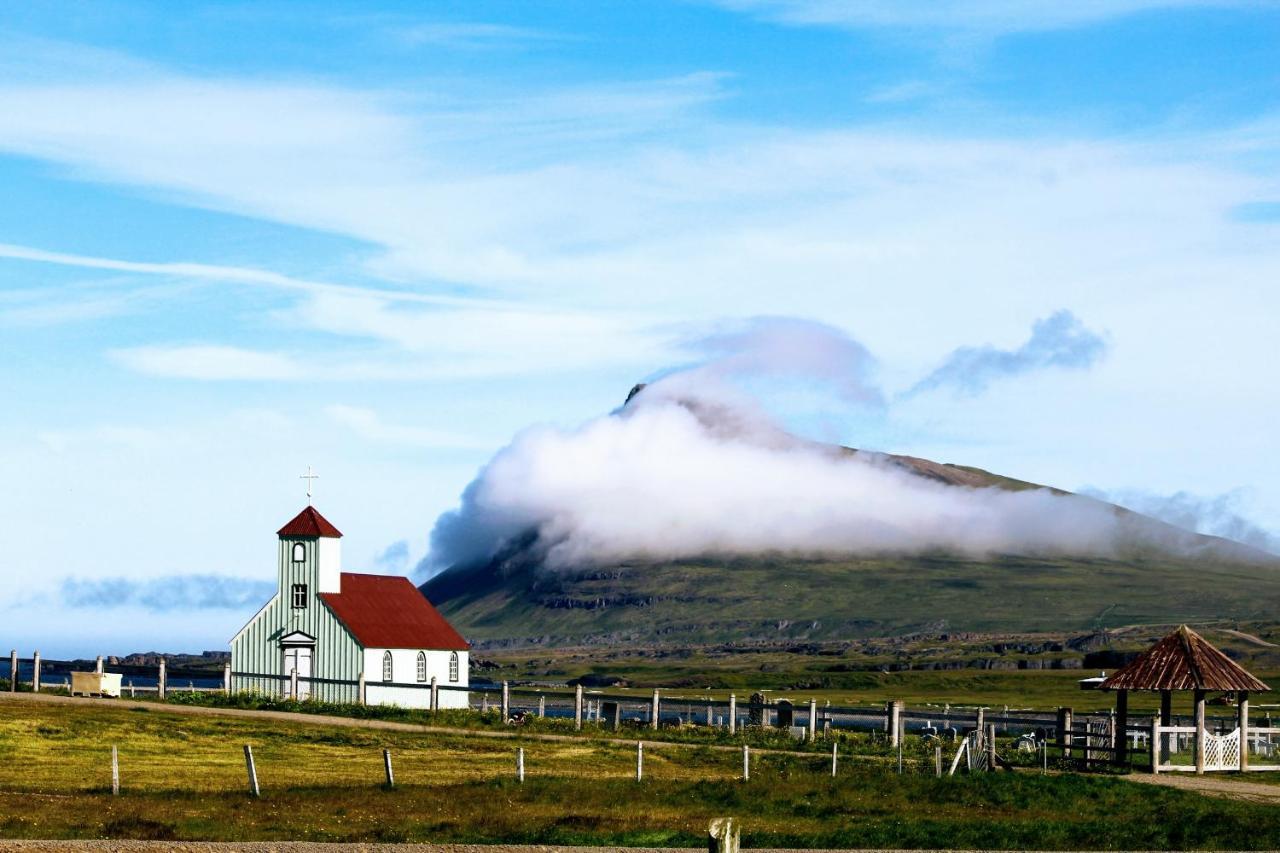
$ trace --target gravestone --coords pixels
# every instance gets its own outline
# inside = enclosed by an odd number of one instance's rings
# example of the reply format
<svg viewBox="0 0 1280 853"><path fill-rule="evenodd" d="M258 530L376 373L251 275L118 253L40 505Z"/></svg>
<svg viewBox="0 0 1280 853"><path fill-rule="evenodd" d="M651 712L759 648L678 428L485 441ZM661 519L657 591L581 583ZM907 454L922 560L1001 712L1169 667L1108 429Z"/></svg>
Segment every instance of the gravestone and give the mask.
<svg viewBox="0 0 1280 853"><path fill-rule="evenodd" d="M606 702L602 703L601 710L607 729L617 731L620 727L620 704L616 702Z"/></svg>
<svg viewBox="0 0 1280 853"><path fill-rule="evenodd" d="M760 728L764 726L765 710L765 698L763 693L756 692L751 694L749 701L748 726L755 728Z"/></svg>
<svg viewBox="0 0 1280 853"><path fill-rule="evenodd" d="M778 728L786 729L791 728L794 724L794 711L793 704L790 700L784 699L780 699L776 704L776 713L774 721L774 725Z"/></svg>

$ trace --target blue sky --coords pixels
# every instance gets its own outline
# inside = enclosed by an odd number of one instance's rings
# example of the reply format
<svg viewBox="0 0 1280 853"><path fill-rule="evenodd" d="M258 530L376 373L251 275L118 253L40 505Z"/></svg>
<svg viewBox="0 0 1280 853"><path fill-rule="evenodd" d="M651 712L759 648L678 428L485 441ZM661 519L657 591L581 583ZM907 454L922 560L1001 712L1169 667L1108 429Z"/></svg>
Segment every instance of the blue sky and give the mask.
<svg viewBox="0 0 1280 853"><path fill-rule="evenodd" d="M305 503L299 472L317 466L317 504L344 532L348 568L408 572L425 554L430 527L495 450L530 423L576 424L617 405L633 382L693 357L687 342L755 316L821 320L865 345L888 403L874 408L780 393L769 402L784 420L821 438L974 465L1055 486L1101 490L1153 509L1174 496L1181 517L1213 530L1225 513L1271 532L1280 530L1275 322L1280 313L1280 5L1269 2L855 2L851 0L682 0L678 2L27 4L6 13L0 39L0 461L4 553L0 613L10 644L55 655L219 648L254 610L235 596L191 595L191 577L272 580L273 531ZM1097 345L1086 359L1039 357L991 381L914 389L962 352L1037 353L1036 324L1065 310Z"/></svg>

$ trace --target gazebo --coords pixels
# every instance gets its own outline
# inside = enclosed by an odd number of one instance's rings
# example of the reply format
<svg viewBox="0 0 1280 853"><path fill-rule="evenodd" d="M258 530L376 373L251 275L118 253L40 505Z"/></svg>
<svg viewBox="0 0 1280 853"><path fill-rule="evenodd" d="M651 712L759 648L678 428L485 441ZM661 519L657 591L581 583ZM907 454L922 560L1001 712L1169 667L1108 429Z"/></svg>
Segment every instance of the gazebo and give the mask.
<svg viewBox="0 0 1280 853"><path fill-rule="evenodd" d="M1194 691L1194 715L1195 771L1202 774L1206 768L1206 743L1209 737L1205 728L1206 692L1233 692L1237 699L1238 730L1224 738L1237 738L1238 760L1235 766L1227 768L1221 748L1211 769L1246 769L1248 762L1248 693L1269 691L1270 687L1252 675L1186 625L1182 625L1101 683L1100 690L1116 690L1116 720L1118 736L1113 755L1117 764L1125 763L1127 756L1128 693L1132 690L1161 691L1160 728L1171 728L1172 691ZM1152 742L1153 771L1157 771L1168 755L1166 734L1159 744Z"/></svg>

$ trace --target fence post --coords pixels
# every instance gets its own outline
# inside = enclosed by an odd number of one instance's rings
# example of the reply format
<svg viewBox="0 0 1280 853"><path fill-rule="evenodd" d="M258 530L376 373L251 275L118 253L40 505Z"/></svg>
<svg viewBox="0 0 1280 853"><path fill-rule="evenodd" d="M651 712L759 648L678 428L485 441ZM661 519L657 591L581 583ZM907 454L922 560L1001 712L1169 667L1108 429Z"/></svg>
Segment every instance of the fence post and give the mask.
<svg viewBox="0 0 1280 853"><path fill-rule="evenodd" d="M10 669L11 676L10 681L10 692L16 692L18 684L18 654L16 649L11 650Z"/></svg>
<svg viewBox="0 0 1280 853"><path fill-rule="evenodd" d="M521 746L517 751L517 781L523 784L525 775L524 750Z"/></svg>
<svg viewBox="0 0 1280 853"><path fill-rule="evenodd" d="M162 657L159 662L158 668L157 685L157 695L160 700L166 698L167 687L166 664L166 659Z"/></svg>
<svg viewBox="0 0 1280 853"><path fill-rule="evenodd" d="M650 728L656 731L659 727L660 701L659 690L655 688L653 691L651 707L651 711Z"/></svg>
<svg viewBox="0 0 1280 853"><path fill-rule="evenodd" d="M838 742L833 741L832 745L831 764L831 775L833 778L837 776L838 758Z"/></svg>
<svg viewBox="0 0 1280 853"><path fill-rule="evenodd" d="M33 692L40 692L41 670L41 663L40 654L37 649L33 654L33 671L32 678Z"/></svg>
<svg viewBox="0 0 1280 853"><path fill-rule="evenodd" d="M103 675L104 671L104 660L102 655L98 655L96 658L95 667L95 674L99 676Z"/></svg>
<svg viewBox="0 0 1280 853"><path fill-rule="evenodd" d="M643 777L643 741L637 741L636 764L636 781L642 781Z"/></svg>
<svg viewBox="0 0 1280 853"><path fill-rule="evenodd" d="M229 695L231 692L231 674L232 672L231 665L229 662L224 664L223 675L223 693Z"/></svg>
<svg viewBox="0 0 1280 853"><path fill-rule="evenodd" d="M743 770L743 780L748 781L750 777L749 745L744 744L742 748Z"/></svg>
<svg viewBox="0 0 1280 853"><path fill-rule="evenodd" d="M296 702L298 699L298 675L296 667L291 668L290 677L290 698Z"/></svg>
<svg viewBox="0 0 1280 853"><path fill-rule="evenodd" d="M544 718L546 714L545 713L545 694L540 694L539 697L538 710L538 714L539 718Z"/></svg>
<svg viewBox="0 0 1280 853"><path fill-rule="evenodd" d="M886 714L890 746L898 747L900 740L901 714L903 703L899 700L894 700L886 704Z"/></svg>
<svg viewBox="0 0 1280 853"><path fill-rule="evenodd" d="M988 725L987 740L985 745L987 754L987 763L988 771L992 771L996 770L996 728L995 724Z"/></svg>
<svg viewBox="0 0 1280 853"><path fill-rule="evenodd" d="M981 744L986 735L985 714L985 708L979 707L975 713L975 727L978 733L978 742Z"/></svg>
<svg viewBox="0 0 1280 853"><path fill-rule="evenodd" d="M1156 776L1160 772L1161 752L1161 746L1160 741L1161 735L1160 720L1159 716L1153 715L1151 724L1150 743L1151 773Z"/></svg>
<svg viewBox="0 0 1280 853"><path fill-rule="evenodd" d="M1205 767L1205 752L1206 742L1205 737L1206 733L1205 726L1205 691L1197 689L1194 693L1195 721L1195 765L1197 774L1203 774Z"/></svg>
<svg viewBox="0 0 1280 853"><path fill-rule="evenodd" d="M502 683L501 706L502 720L505 724L510 718L510 705L509 682L505 680ZM524 754L521 750L521 756ZM522 757L521 759L521 767L522 765Z"/></svg>
<svg viewBox="0 0 1280 853"><path fill-rule="evenodd" d="M1248 769L1248 746L1249 726L1248 715L1249 695L1247 691L1240 691L1238 695L1239 756L1239 769L1242 773Z"/></svg>
<svg viewBox="0 0 1280 853"><path fill-rule="evenodd" d="M118 756L117 746L113 744L111 752L111 788L112 795L119 795L119 779Z"/></svg>
<svg viewBox="0 0 1280 853"><path fill-rule="evenodd" d="M439 710L439 704L438 683L437 676L432 676L430 684L430 710L434 712Z"/></svg>
<svg viewBox="0 0 1280 853"><path fill-rule="evenodd" d="M575 730L581 731L583 720L583 687L580 682L575 689Z"/></svg>
<svg viewBox="0 0 1280 853"><path fill-rule="evenodd" d="M1073 723L1073 713L1070 707L1059 707L1057 713L1057 722L1056 726L1058 746L1062 749L1063 758L1070 758L1073 739L1072 731Z"/></svg>
<svg viewBox="0 0 1280 853"><path fill-rule="evenodd" d="M247 744L243 746L248 777L250 793L255 798L260 796L260 792L252 750L250 745Z"/></svg>
<svg viewBox="0 0 1280 853"><path fill-rule="evenodd" d="M709 853L739 853L740 847L740 829L734 822L732 818L718 818L710 821L709 830L708 849Z"/></svg>
<svg viewBox="0 0 1280 853"><path fill-rule="evenodd" d="M392 789L395 785L391 754L389 749L383 748L384 767L386 780L386 786Z"/></svg>
<svg viewBox="0 0 1280 853"><path fill-rule="evenodd" d="M364 671L363 670L358 674L357 687L357 703L362 706L366 704L366 680Z"/></svg>
<svg viewBox="0 0 1280 853"><path fill-rule="evenodd" d="M811 743L816 740L817 728L817 702L815 698L809 701L808 724L808 739Z"/></svg>
<svg viewBox="0 0 1280 853"><path fill-rule="evenodd" d="M728 732L733 735L736 730L736 694L730 694L729 699L728 722Z"/></svg>
<svg viewBox="0 0 1280 853"><path fill-rule="evenodd" d="M935 763L936 777L941 779L943 771L943 766L942 749L941 745L935 745Z"/></svg>

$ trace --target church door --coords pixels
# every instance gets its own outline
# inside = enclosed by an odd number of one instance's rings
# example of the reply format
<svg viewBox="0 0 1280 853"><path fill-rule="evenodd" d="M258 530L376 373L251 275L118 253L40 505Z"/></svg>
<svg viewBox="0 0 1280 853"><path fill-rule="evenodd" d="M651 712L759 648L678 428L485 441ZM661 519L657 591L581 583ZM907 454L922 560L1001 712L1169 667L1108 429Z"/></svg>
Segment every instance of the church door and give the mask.
<svg viewBox="0 0 1280 853"><path fill-rule="evenodd" d="M284 648L284 672L289 675L295 668L299 679L298 686L298 699L307 699L311 692L311 682L302 680L312 677L312 666L313 648L308 646L297 646Z"/></svg>

